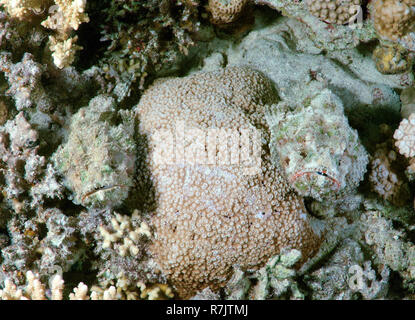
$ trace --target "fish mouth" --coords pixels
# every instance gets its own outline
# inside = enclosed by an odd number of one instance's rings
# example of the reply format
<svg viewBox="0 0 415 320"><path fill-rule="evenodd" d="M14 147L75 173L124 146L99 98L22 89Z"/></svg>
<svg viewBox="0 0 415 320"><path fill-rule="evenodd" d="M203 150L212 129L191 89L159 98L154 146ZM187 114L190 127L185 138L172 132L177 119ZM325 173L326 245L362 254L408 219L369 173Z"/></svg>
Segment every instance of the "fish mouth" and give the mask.
<svg viewBox="0 0 415 320"><path fill-rule="evenodd" d="M291 184L293 184L300 178L305 176L316 175L323 177L328 180L335 186L335 190L333 191L337 192L339 191L341 187L340 182L336 179L334 174L331 174L329 170L325 169L310 169L306 170L300 170L295 173L291 176L289 180Z"/></svg>
<svg viewBox="0 0 415 320"><path fill-rule="evenodd" d="M81 199L82 202L85 202L86 199L90 197L99 192L104 192L111 191L118 188L125 188L128 186L124 185L112 185L110 186L105 186L99 187L95 189L84 194Z"/></svg>

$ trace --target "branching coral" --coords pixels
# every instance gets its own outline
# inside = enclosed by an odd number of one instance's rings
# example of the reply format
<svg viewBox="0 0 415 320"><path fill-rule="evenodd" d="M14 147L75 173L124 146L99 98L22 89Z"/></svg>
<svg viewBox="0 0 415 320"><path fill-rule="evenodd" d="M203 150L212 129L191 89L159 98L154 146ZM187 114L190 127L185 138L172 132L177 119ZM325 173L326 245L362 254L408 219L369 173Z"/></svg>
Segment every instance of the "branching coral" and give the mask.
<svg viewBox="0 0 415 320"><path fill-rule="evenodd" d="M388 219L383 218L381 212L372 210L368 210L365 214L361 216L360 227L363 231L366 244L372 248L375 254L374 256L376 264L385 264L393 270L400 273L400 274L404 280L404 285L414 289L415 261L415 246L409 241L407 241L405 234L402 230L397 230L392 227L392 221Z"/></svg>
<svg viewBox="0 0 415 320"><path fill-rule="evenodd" d="M46 170L46 159L38 153L39 146L38 133L31 126L24 117L21 111L14 120L9 120L0 130L0 151L2 163L0 166L0 174L5 183L3 187L5 197L11 207L18 212L30 209L42 203L42 197L47 194L50 198L61 197L61 187L53 175L45 175L45 171L53 170L48 166ZM25 195L31 188L33 189L31 203L20 203L27 202ZM42 186L44 187L44 193L39 191Z"/></svg>
<svg viewBox="0 0 415 320"><path fill-rule="evenodd" d="M70 37L72 30L77 30L80 24L84 22L89 22L89 19L85 12L86 0L55 0L55 4L49 8L49 13L51 13L47 20L42 22L42 26L56 31L57 34L49 37L49 47L52 52L52 55L54 63L58 68L63 68L72 64L75 58L76 51L81 50L81 46L76 45L77 37Z"/></svg>
<svg viewBox="0 0 415 320"><path fill-rule="evenodd" d="M321 300L345 300L358 299L359 294L365 299L380 299L386 296L388 288L389 272L389 268L384 266L379 277L374 269L373 271L370 261L366 261L361 247L358 242L350 239L346 239L340 244L335 252L328 257L328 261L321 267L311 273L304 276L305 283L312 288L312 298Z"/></svg>
<svg viewBox="0 0 415 320"><path fill-rule="evenodd" d="M51 29L56 31L56 35L51 35L49 38L50 43L49 47L52 52L52 55L55 65L59 68L67 67L73 62L76 51L82 49L82 47L75 45L76 37L71 38L71 32L78 29L79 25L84 22L89 22L89 19L85 12L86 0L56 0L54 4L49 0L20 0L16 1L6 0L1 0L0 3L4 5L11 17L23 20L35 15L41 15L46 11L51 14L41 24L46 28Z"/></svg>
<svg viewBox="0 0 415 320"><path fill-rule="evenodd" d="M25 276L27 281L23 289L19 289L11 280L6 279L4 285L4 289L0 290L0 300L63 300L64 281L60 275L56 275L51 278L49 284L50 285L49 290L40 280L38 274L34 274L32 271L28 271ZM69 295L69 300L119 300L121 297L116 288L112 286L104 290L98 287L94 286L89 290L87 285L81 282L80 282Z"/></svg>
<svg viewBox="0 0 415 320"><path fill-rule="evenodd" d="M139 226L134 226L138 220L140 221L138 214L138 210L135 210L131 218L119 214L115 214L115 217L111 219L112 228L113 228L115 232L110 232L102 226L100 226L100 232L104 239L103 244L103 248L113 247L115 246L122 257L129 254L133 256L137 256L139 254L140 250L137 244L138 240L145 235L147 238L151 238L151 233L149 227L145 222L141 222ZM123 242L122 244L116 243L122 240Z"/></svg>
<svg viewBox="0 0 415 320"><path fill-rule="evenodd" d="M46 111L50 110L52 102L46 93L41 82L42 73L46 70L44 66L34 61L34 56L28 53L25 53L22 59L22 61L15 64L12 63L11 55L0 55L1 67L2 71L4 72L10 86L5 95L13 96L15 103L16 109L20 110L31 107L36 107L42 111Z"/></svg>
<svg viewBox="0 0 415 320"><path fill-rule="evenodd" d="M271 163L268 149L269 133L264 117L265 104L277 101L277 96L269 80L260 73L249 68L231 67L223 70L196 74L183 78L166 79L158 81L146 91L136 109L140 126L140 132L148 141L148 158L140 164L139 173L148 167L151 171L151 182L155 190L155 200L158 204L151 222L155 228L154 244L151 249L159 266L167 277L176 287L183 298L209 286L214 290L224 285L231 274L232 266L236 264L243 269L256 269L265 264L269 258L285 247L296 248L302 252L304 261L311 256L319 244L319 236L312 230L302 200L292 192L277 163ZM232 148L233 152L241 152L241 158L229 158L231 150L227 149L229 139L238 138L240 134L244 135L241 151ZM220 130L232 136L207 138L210 143L205 147L205 136ZM207 158L206 149L214 158ZM139 174L139 180L144 180L143 174ZM174 159L173 149L178 150ZM179 134L175 144L173 138ZM216 140L223 142L217 146ZM182 152L180 141L184 143Z"/></svg>
<svg viewBox="0 0 415 320"><path fill-rule="evenodd" d="M304 295L300 290L297 282L295 278L297 275L295 268L296 263L301 260L301 252L294 249L292 250L283 250L280 255L274 257L262 268L255 273L254 277L258 279L258 282L252 290L249 297L258 300L268 299L268 297L279 298L287 297L291 299L304 299Z"/></svg>
<svg viewBox="0 0 415 320"><path fill-rule="evenodd" d="M409 180L413 181L415 177L415 113L411 113L407 119L405 118L402 120L399 126L394 133L393 137L395 140L395 144L401 154L408 158L409 164L406 170L406 174ZM407 113L412 112L412 107L409 105L413 102L410 98L412 93L408 92L407 100L409 98L405 106L409 109L406 110ZM405 99L402 101L405 102Z"/></svg>
<svg viewBox="0 0 415 320"><path fill-rule="evenodd" d="M58 266L63 272L67 272L80 258L85 246L80 244L78 240L77 222L75 218L66 216L60 211L57 209L48 209L41 214L47 218L46 223L46 227L48 231L45 238L41 240L40 245L37 251L41 256L38 266L39 271L43 274L50 274L54 267Z"/></svg>
<svg viewBox="0 0 415 320"><path fill-rule="evenodd" d="M145 296L144 291L148 293L152 290L157 290L151 284L161 284L166 283L165 278L161 275L149 253L149 247L153 236L152 231L148 229L149 225L149 220L139 210L134 210L131 216L121 215L108 209L90 209L89 211L83 212L79 215L78 229L80 233L82 241L86 243L97 243L94 247L93 254L97 258L93 260L91 268L97 271L97 275L99 287L106 288L113 286L117 287L120 294L127 299L136 299L142 295ZM141 293L137 292L137 286L139 286ZM163 294L163 290L158 293Z"/></svg>
<svg viewBox="0 0 415 320"><path fill-rule="evenodd" d="M11 16L15 18L23 20L29 18L34 15L42 13L51 2L50 0L19 0L15 1L9 0L0 0L0 5L3 5Z"/></svg>
<svg viewBox="0 0 415 320"><path fill-rule="evenodd" d="M100 22L101 40L106 47L105 55L101 61L106 77L120 77L124 80L130 79L138 81L141 89L143 89L145 80L148 75L164 71L181 57L181 54L187 55L189 50L194 44L193 35L199 30L198 12L199 0L173 1L167 0L135 1L131 0L119 1L106 0L98 4L90 18Z"/></svg>

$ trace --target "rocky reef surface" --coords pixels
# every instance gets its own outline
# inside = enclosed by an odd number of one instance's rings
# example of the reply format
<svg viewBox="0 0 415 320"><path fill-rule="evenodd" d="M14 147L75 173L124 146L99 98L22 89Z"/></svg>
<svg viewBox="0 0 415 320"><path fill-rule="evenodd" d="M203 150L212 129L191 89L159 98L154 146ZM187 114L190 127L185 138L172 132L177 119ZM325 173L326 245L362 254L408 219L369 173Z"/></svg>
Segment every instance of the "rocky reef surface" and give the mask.
<svg viewBox="0 0 415 320"><path fill-rule="evenodd" d="M415 88L415 2L411 0L150 0L142 1L120 0L0 0L0 299L221 299L414 299L415 295Z"/></svg>

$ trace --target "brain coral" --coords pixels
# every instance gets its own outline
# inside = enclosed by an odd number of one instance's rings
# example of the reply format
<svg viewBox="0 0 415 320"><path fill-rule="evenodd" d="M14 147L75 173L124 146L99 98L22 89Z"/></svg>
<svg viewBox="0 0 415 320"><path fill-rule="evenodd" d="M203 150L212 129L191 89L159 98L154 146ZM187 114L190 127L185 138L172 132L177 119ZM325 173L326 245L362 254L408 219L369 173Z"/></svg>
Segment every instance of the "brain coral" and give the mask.
<svg viewBox="0 0 415 320"><path fill-rule="evenodd" d="M209 286L213 291L224 285L231 275L233 266L250 270L258 269L283 248L295 248L302 251L303 261L310 257L318 247L321 239L312 229L302 200L289 186L277 164L271 163L268 145L270 137L264 114L266 105L277 101L278 97L271 84L262 74L247 67L230 67L219 71L199 73L183 78L171 78L157 81L146 91L136 108L140 132L148 144L145 151L142 143L138 153L149 152L146 160L139 164L139 172L150 172L156 202L152 223L155 227L155 239L150 250L159 266L178 291L180 297L187 297ZM253 160L260 160L260 167L249 166L256 161L245 161L244 152L252 147ZM216 136L218 132L226 132L242 140L231 143L228 136ZM236 150L242 145L240 160L226 152ZM245 145L247 132L252 139ZM148 180L144 173L137 180Z"/></svg>

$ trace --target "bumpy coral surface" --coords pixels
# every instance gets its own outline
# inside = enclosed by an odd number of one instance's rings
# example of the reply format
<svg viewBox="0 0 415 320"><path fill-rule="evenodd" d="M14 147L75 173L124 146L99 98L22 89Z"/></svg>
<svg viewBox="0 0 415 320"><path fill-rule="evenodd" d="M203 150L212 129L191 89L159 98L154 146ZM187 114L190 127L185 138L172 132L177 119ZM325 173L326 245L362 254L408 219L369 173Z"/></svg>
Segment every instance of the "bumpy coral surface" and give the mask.
<svg viewBox="0 0 415 320"><path fill-rule="evenodd" d="M236 20L240 15L244 8L247 4L249 0L209 0L208 9L211 13L213 22L219 24L225 24L230 23Z"/></svg>
<svg viewBox="0 0 415 320"><path fill-rule="evenodd" d="M407 157L415 157L415 112L409 116L409 119L403 119L400 124L398 128L395 132L393 137L396 141L396 145L398 148L400 153Z"/></svg>
<svg viewBox="0 0 415 320"><path fill-rule="evenodd" d="M148 159L140 165L151 170L151 182L155 190L156 209L153 221L155 228L155 238L152 251L158 264L183 297L209 286L213 289L223 286L231 274L233 264L245 269L254 269L262 266L270 257L286 247L295 248L302 252L304 260L311 256L319 244L319 238L311 229L303 202L290 188L278 164L271 162L268 146L269 138L268 128L264 118L265 104L278 101L270 82L260 73L249 68L231 67L224 70L197 74L183 78L160 80L147 90L136 109L140 123L140 131L148 140ZM238 142L227 145L229 139L243 137L247 130L260 133L262 138L249 143L241 141L242 149L241 160L247 148L261 148L253 162L240 161L229 151L238 152ZM218 137L219 146L212 138L217 129L226 129L230 136ZM206 138L210 142L206 145L209 155L204 154ZM171 157L173 151L176 155L175 159Z"/></svg>
<svg viewBox="0 0 415 320"><path fill-rule="evenodd" d="M373 9L372 14L375 28L380 35L391 40L395 41L407 34L408 32L412 31L415 25L415 2L412 0L376 0L373 4Z"/></svg>
<svg viewBox="0 0 415 320"><path fill-rule="evenodd" d="M347 23L361 11L361 0L305 0L311 13L316 16L320 19L328 23L343 24Z"/></svg>
<svg viewBox="0 0 415 320"><path fill-rule="evenodd" d="M369 177L370 182L373 190L383 198L398 206L403 206L408 202L410 195L409 186L402 169L404 166L400 155L396 151L391 148L390 143L385 142L385 143L378 145L376 151L370 164L371 170Z"/></svg>

